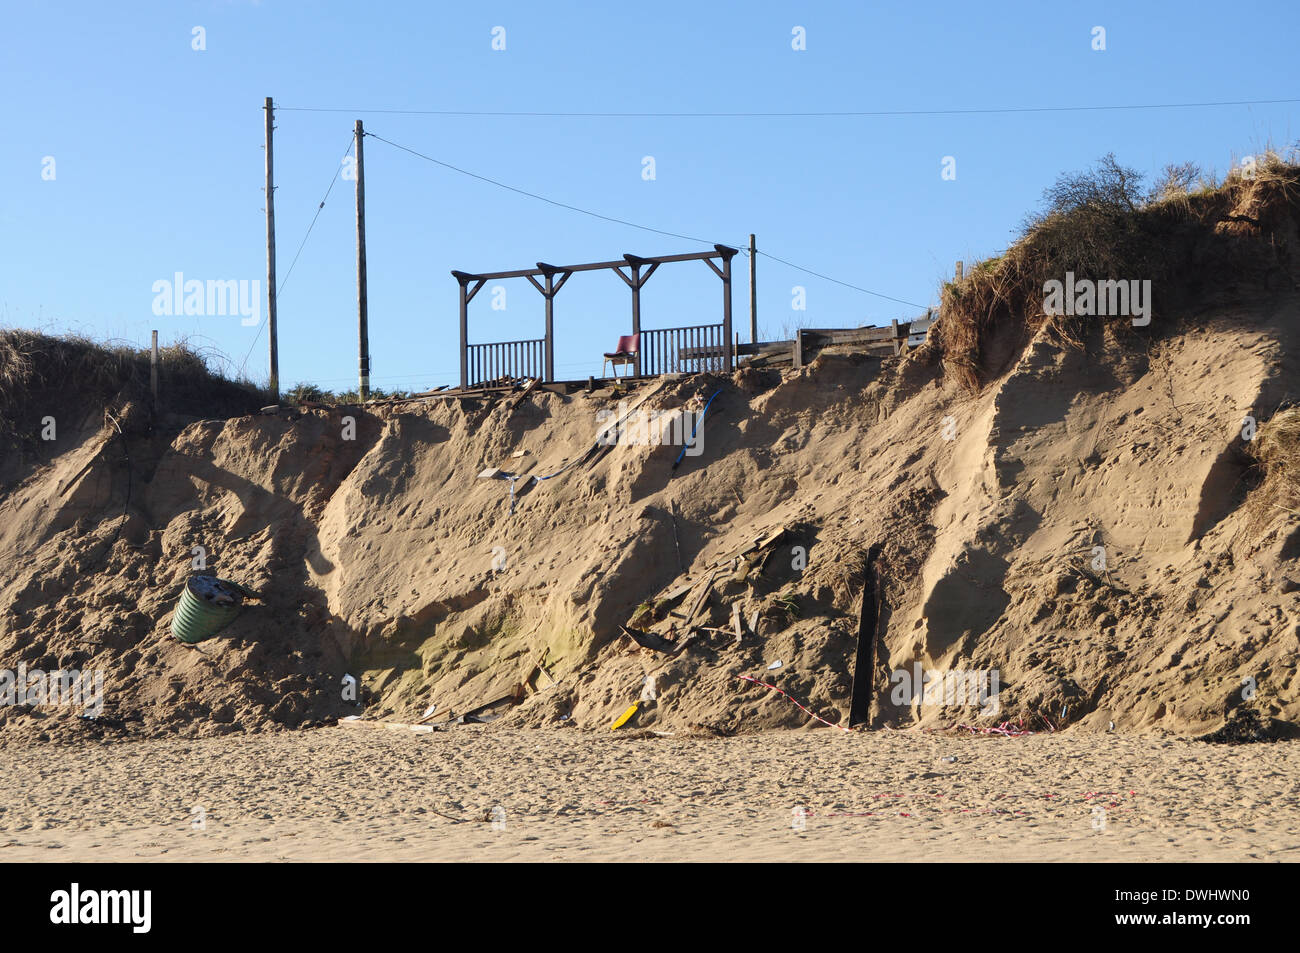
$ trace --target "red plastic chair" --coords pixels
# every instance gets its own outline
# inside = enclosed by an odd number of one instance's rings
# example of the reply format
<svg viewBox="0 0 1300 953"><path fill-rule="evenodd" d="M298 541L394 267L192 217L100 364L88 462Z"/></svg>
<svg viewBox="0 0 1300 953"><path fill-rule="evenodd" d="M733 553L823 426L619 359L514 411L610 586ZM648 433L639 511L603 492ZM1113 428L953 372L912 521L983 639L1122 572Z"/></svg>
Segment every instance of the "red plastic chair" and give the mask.
<svg viewBox="0 0 1300 953"><path fill-rule="evenodd" d="M639 352L639 334L620 336L617 347L615 352L605 352L604 357L605 361L602 367L602 376L604 376L606 367L612 367L617 378L617 366L634 365Z"/></svg>

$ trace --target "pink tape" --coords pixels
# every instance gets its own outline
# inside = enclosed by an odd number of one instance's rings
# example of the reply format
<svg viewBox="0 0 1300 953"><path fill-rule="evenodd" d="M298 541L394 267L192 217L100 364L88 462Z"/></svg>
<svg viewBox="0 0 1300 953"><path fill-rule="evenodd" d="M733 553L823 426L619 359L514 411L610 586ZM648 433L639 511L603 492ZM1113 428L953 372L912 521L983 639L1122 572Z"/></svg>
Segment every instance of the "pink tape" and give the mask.
<svg viewBox="0 0 1300 953"><path fill-rule="evenodd" d="M815 714L786 692L778 687L744 675L736 675L741 679L777 692L791 701L801 710L818 721L830 727L849 733L850 729L844 726L832 723Z"/></svg>

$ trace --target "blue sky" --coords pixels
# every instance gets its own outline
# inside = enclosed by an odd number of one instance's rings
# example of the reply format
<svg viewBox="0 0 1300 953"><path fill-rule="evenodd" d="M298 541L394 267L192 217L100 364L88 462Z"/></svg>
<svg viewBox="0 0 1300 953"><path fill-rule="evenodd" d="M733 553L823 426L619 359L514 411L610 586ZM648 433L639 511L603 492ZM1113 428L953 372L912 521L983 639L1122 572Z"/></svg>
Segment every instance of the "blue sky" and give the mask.
<svg viewBox="0 0 1300 953"><path fill-rule="evenodd" d="M1083 168L1108 151L1145 172L1188 159L1223 173L1235 158L1300 138L1300 103L1198 108L824 118L585 118L407 115L381 109L483 112L842 112L1181 103L1300 98L1293 41L1300 32L1300 4L1278 3L881 3L661 2L656 4L175 2L4 2L0 35L0 86L5 126L0 171L0 324L148 343L150 328L228 356L257 380L266 378L266 332L230 316L155 316L153 282L172 278L265 281L262 99L271 95L281 107L345 107L344 112L278 111L275 149L281 380L344 389L357 383L353 183L339 179L291 275L285 275L361 118L369 132L520 189L653 228L735 245L756 232L761 250L866 289L927 306L957 259L973 261L1003 249L1059 172ZM459 175L367 137L366 170L372 384L413 389L456 380L456 285L449 270L484 271L701 250L706 246L593 219ZM777 338L794 325L849 326L909 317L918 310L758 259L760 338ZM629 291L612 273L576 274L556 299L557 377L585 378L629 325ZM643 326L666 327L720 321L720 283L701 262L663 266L643 291ZM471 306L471 341L541 337L542 297L519 280L506 283L505 311L491 310L489 288ZM747 263L736 258L735 325L748 339ZM792 310L793 287L806 288L807 311ZM1092 50L1093 27L1106 28L1106 50ZM792 50L793 27L806 29L806 50ZM944 156L955 158L956 179L941 178ZM495 26L505 27L505 50L491 49ZM203 27L206 50L193 50L194 27ZM655 179L643 179L643 157L654 157Z"/></svg>

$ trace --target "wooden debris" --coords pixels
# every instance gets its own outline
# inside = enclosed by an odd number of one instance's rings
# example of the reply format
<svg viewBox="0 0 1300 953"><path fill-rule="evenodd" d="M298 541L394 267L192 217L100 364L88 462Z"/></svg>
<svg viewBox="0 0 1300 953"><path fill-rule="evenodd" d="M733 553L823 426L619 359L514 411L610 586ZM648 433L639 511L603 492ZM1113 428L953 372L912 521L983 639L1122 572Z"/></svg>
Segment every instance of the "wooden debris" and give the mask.
<svg viewBox="0 0 1300 953"><path fill-rule="evenodd" d="M677 644L653 633L632 629L620 623L620 630L640 646L655 651L667 654L673 654L674 650L678 648Z"/></svg>
<svg viewBox="0 0 1300 953"><path fill-rule="evenodd" d="M751 542L733 555L720 558L714 562L715 567L730 565L737 565L737 560L747 557L751 554L767 550L786 538L788 530L785 526L780 526L768 531L753 538Z"/></svg>
<svg viewBox="0 0 1300 953"><path fill-rule="evenodd" d="M711 594L713 583L717 574L716 569L705 576L701 585L699 594L685 617L687 623L692 622Z"/></svg>
<svg viewBox="0 0 1300 953"><path fill-rule="evenodd" d="M539 386L541 382L541 378L532 378L524 389L508 403L508 411L512 411Z"/></svg>
<svg viewBox="0 0 1300 953"><path fill-rule="evenodd" d="M355 718L355 719L342 718L337 723L338 727L391 730L396 731L408 731L416 733L431 733L441 729L435 726L417 723L407 723Z"/></svg>
<svg viewBox="0 0 1300 953"><path fill-rule="evenodd" d="M677 560L679 568L679 573L684 571L684 567L678 531L677 518L677 505L675 499L670 502L670 515Z"/></svg>

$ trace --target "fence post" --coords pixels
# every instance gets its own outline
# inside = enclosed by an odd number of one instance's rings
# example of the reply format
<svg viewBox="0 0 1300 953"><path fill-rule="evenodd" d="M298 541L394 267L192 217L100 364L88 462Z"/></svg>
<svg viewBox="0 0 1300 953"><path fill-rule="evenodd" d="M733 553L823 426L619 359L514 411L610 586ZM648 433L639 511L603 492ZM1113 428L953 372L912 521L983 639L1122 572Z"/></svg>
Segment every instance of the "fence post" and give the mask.
<svg viewBox="0 0 1300 953"><path fill-rule="evenodd" d="M964 270L964 261L958 260L955 265L955 281L959 282L963 280Z"/></svg>
<svg viewBox="0 0 1300 953"><path fill-rule="evenodd" d="M152 334L151 357L151 374L150 374L152 398L156 409L158 402L158 372L159 360L158 331L153 329ZM276 396L278 400L278 392Z"/></svg>

